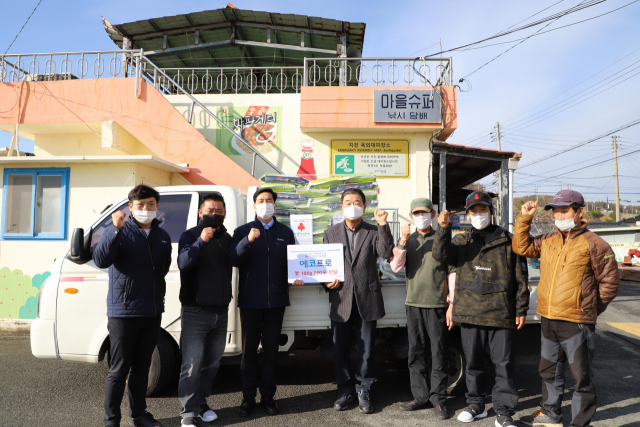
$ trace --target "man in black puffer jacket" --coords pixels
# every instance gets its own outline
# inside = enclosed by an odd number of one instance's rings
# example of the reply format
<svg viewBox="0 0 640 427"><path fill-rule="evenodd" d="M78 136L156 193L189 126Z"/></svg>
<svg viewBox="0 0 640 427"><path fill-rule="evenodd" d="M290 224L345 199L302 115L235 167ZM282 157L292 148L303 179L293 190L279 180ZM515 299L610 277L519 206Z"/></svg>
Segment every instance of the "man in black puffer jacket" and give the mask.
<svg viewBox="0 0 640 427"><path fill-rule="evenodd" d="M126 222L124 212L120 211L112 213L113 224L105 229L93 253L94 264L100 268L109 268L109 287L107 299L107 310L110 345L110 367L105 388L105 405L104 426L119 427L121 419L120 407L128 375L129 413L134 426L144 427L161 426L150 413L146 412L146 394L151 358L159 335L166 288L165 277L171 266L171 239L168 232L159 227L160 221L156 218L160 196L153 188L138 184L128 195L131 214Z"/></svg>
<svg viewBox="0 0 640 427"><path fill-rule="evenodd" d="M485 404L486 393L481 391L479 377L483 370L486 349L488 349L491 359L495 366L496 380L492 395L493 407L498 416L495 422L496 427L516 427L512 418L518 399L514 368L514 353L512 349L513 331L523 327L528 309L529 297L527 264L525 258L517 255L512 250L512 235L500 227L491 223L493 208L491 199L486 192L474 192L469 195L466 202L466 209L473 227L473 231L459 234L452 240L451 225L448 211L442 211L438 219L439 228L436 233L433 256L437 261L456 267L456 282L453 303L447 311L447 323L461 323L461 338L466 360L467 407L458 416L458 421L469 422L488 416Z"/></svg>
<svg viewBox="0 0 640 427"><path fill-rule="evenodd" d="M199 418L206 422L214 421L218 416L209 407L206 400L211 393L212 384L218 370L225 349L228 318L228 307L232 297L232 269L227 260L227 252L232 239L223 224L226 214L226 206L221 193L212 193L204 196L200 204L198 225L183 233L179 242L178 264L181 278L180 299L182 304L180 345L182 356L182 365L178 393L182 406L182 426L187 427L197 426L195 418Z"/></svg>
<svg viewBox="0 0 640 427"><path fill-rule="evenodd" d="M242 333L242 350L241 371L243 387L243 400L239 409L239 415L245 417L251 414L255 407L256 389L258 385L258 365L257 354L258 346L262 343L262 380L259 388L262 396L261 405L268 415L277 415L279 410L274 398L276 390L276 369L279 343L285 307L289 306L288 283L287 246L296 244L292 229L276 220L274 216L277 195L271 188L259 188L253 196L256 219L236 229L228 253L228 260L231 265L239 268L238 306L240 310ZM303 285L304 281L297 279L292 285Z"/></svg>

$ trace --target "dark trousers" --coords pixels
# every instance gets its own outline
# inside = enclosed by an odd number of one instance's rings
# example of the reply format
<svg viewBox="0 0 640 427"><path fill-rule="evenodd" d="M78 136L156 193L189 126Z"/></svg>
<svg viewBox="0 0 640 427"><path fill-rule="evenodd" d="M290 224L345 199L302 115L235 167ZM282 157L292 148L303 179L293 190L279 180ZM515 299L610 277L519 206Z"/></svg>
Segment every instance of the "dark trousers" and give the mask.
<svg viewBox="0 0 640 427"><path fill-rule="evenodd" d="M464 354L467 362L466 373L466 383L468 391L466 395L467 403L481 405L486 400L486 393L482 392L479 377L484 369L484 360L487 349L495 368L496 378L492 393L493 408L498 415L514 416L518 398L518 391L515 383L514 364L514 353L512 347L512 337L514 330L510 329L480 326L468 324L461 324L461 338Z"/></svg>
<svg viewBox="0 0 640 427"><path fill-rule="evenodd" d="M439 405L445 402L447 395L446 391L448 376L448 330L446 324L446 308L421 308L406 305L409 350L408 355L408 363L412 395L416 401L423 403L429 401L434 405ZM431 372L428 372L428 366L429 354L431 358Z"/></svg>
<svg viewBox="0 0 640 427"><path fill-rule="evenodd" d="M104 426L116 426L120 424L121 418L121 412L120 408L126 384L128 386L129 408L129 414L132 419L146 413L146 394L152 355L155 348L160 330L161 316L157 317L123 318L109 317L107 326L109 331L110 347L110 367L105 386L105 405Z"/></svg>
<svg viewBox="0 0 640 427"><path fill-rule="evenodd" d="M215 313L196 306L183 306L181 312L181 332L180 345L182 357L182 363L178 391L178 395L183 408L181 412L182 418L198 416L200 410L200 406L207 403L206 398L210 396L213 381L219 369L226 343L228 316L228 312Z"/></svg>
<svg viewBox="0 0 640 427"><path fill-rule="evenodd" d="M279 344L285 307L264 309L254 309L240 308L241 323L242 329L243 350L241 362L241 372L243 388L243 395L248 398L255 398L258 385L258 347L262 342L262 360L261 381L258 387L262 396L273 397L276 392L277 364Z"/></svg>
<svg viewBox="0 0 640 427"><path fill-rule="evenodd" d="M552 320L541 317L541 356L539 372L542 378L542 392L541 409L550 418L558 423L562 420L561 407L565 384L564 377L565 367L568 362L570 371L576 383L572 401L572 419L571 426L581 427L589 425L592 418L596 411L596 395L593 383L593 368L595 326L558 320Z"/></svg>
<svg viewBox="0 0 640 427"><path fill-rule="evenodd" d="M362 390L369 391L375 379L375 368L374 351L377 321L364 321L359 314L354 295L354 301L349 320L342 322L331 321L333 336L336 381L339 393L352 393L355 389L358 393ZM355 341L359 351L359 364L354 378L350 357L352 345L352 335L355 335ZM356 379L359 383L356 387Z"/></svg>

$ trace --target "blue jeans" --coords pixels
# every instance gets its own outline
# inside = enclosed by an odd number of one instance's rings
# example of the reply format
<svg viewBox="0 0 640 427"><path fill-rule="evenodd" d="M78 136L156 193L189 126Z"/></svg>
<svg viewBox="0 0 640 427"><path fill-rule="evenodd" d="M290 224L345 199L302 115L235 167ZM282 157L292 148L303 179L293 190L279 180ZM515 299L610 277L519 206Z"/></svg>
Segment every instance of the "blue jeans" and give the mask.
<svg viewBox="0 0 640 427"><path fill-rule="evenodd" d="M211 393L212 383L218 371L225 348L228 318L228 312L216 313L194 306L183 306L181 312L181 323L182 327L180 342L182 357L182 363L178 393L183 408L180 415L184 418L190 416L196 417L200 412L200 406L206 403L206 399Z"/></svg>

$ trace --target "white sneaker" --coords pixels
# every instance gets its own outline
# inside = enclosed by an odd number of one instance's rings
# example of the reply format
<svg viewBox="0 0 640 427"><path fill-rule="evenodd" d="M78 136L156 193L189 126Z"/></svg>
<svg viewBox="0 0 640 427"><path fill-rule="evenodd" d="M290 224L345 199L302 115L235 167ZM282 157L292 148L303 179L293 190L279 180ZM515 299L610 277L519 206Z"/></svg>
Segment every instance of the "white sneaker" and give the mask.
<svg viewBox="0 0 640 427"><path fill-rule="evenodd" d="M197 427L195 423L194 417L187 417L182 419L181 424L182 427Z"/></svg>
<svg viewBox="0 0 640 427"><path fill-rule="evenodd" d="M211 422L217 420L217 414L212 410L208 407L209 406L205 404L201 406L201 412L197 416L205 422Z"/></svg>
<svg viewBox="0 0 640 427"><path fill-rule="evenodd" d="M467 423L473 422L474 420L483 418L487 417L488 413L486 409L485 405L480 406L475 404L471 404L460 413L457 418L459 421Z"/></svg>
<svg viewBox="0 0 640 427"><path fill-rule="evenodd" d="M495 421L495 426L498 427L516 427L516 425L512 417L503 415L498 415Z"/></svg>

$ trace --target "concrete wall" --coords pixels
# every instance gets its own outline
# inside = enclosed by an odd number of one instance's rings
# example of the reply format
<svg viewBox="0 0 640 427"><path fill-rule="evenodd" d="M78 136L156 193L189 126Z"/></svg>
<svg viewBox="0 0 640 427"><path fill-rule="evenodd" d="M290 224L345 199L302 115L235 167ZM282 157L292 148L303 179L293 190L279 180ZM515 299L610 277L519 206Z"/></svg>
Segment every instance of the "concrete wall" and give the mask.
<svg viewBox="0 0 640 427"><path fill-rule="evenodd" d="M299 170L302 151L301 141L311 139L314 143L313 159L318 178L329 176L331 167L331 139L377 139L410 140L409 176L405 178L378 178L380 207L399 208L401 223L407 220L410 200L416 197L427 197L431 195L432 156L429 143L432 133L412 129L408 130L396 129L381 130L361 129L346 129L331 131L320 129L316 132L303 132L300 128L300 113L301 103L300 94L211 95L198 95L198 100L216 115L224 107L237 107L264 106L269 107L268 113L278 108L281 113L278 130L281 134L281 152L274 150L264 153L265 157L280 168L286 174L295 175ZM193 116L193 124L207 139L212 145L218 145L218 149L223 149L218 140L220 126L205 112L196 106ZM184 117L188 119L191 102L188 97L181 95L171 95L166 97ZM228 155L246 170L250 170L252 155L245 153L238 155ZM256 176L260 176L269 170L258 166Z"/></svg>

